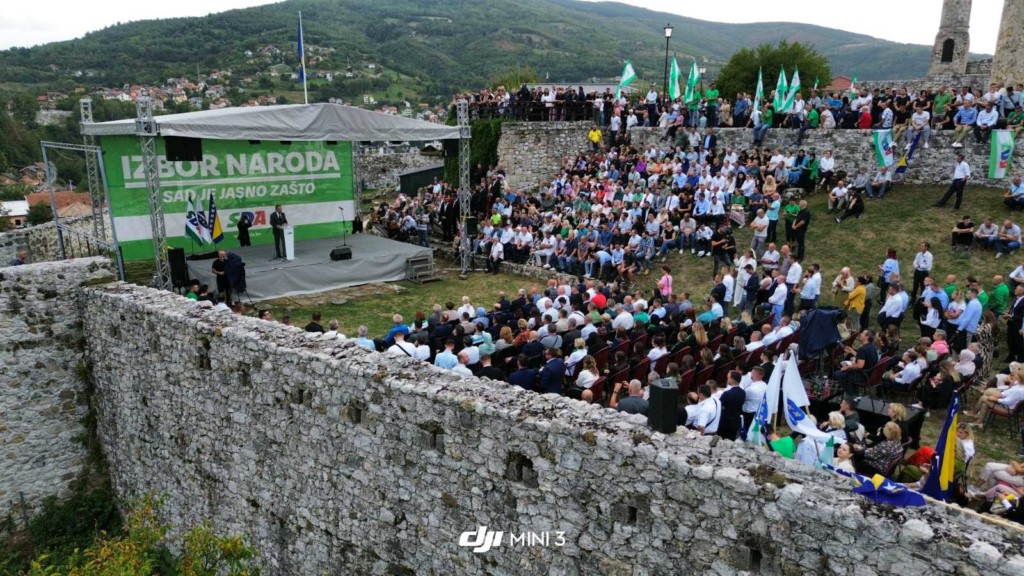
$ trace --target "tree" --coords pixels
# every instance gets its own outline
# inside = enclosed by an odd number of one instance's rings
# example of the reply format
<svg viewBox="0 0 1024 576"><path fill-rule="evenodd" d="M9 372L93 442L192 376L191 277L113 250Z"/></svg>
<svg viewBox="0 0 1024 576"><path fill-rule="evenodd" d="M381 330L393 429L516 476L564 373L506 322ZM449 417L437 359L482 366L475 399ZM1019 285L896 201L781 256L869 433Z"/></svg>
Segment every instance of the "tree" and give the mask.
<svg viewBox="0 0 1024 576"><path fill-rule="evenodd" d="M534 68L527 66L517 68L508 70L491 79L490 87L504 86L508 92L516 92L522 84L531 84L539 82L539 77Z"/></svg>
<svg viewBox="0 0 1024 576"><path fill-rule="evenodd" d="M741 49L735 53L721 70L716 80L722 97L733 99L737 93L743 92L753 96L756 90L759 68L763 70L764 96L766 100L775 87L780 68L785 66L787 81L791 78L795 68L799 70L802 88L801 93L808 96L814 84L814 79L819 78L826 86L831 80L831 71L827 59L810 46L796 42L781 41L776 47L771 44L763 44L754 49Z"/></svg>
<svg viewBox="0 0 1024 576"><path fill-rule="evenodd" d="M39 225L53 220L53 212L51 206L45 202L38 202L30 206L26 219L29 225Z"/></svg>

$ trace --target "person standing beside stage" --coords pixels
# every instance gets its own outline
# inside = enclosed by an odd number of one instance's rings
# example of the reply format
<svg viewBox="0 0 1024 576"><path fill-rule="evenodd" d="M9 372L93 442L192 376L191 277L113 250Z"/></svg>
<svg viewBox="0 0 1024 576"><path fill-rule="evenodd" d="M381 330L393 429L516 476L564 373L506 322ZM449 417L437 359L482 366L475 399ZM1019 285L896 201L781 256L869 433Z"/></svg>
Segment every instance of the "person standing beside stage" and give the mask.
<svg viewBox="0 0 1024 576"><path fill-rule="evenodd" d="M227 305L231 306L231 288L226 274L227 262L227 252L224 250L218 250L217 257L212 263L211 272L216 276L217 291L222 297Z"/></svg>
<svg viewBox="0 0 1024 576"><path fill-rule="evenodd" d="M251 242L249 230L252 224L251 221L246 213L242 213L239 218L237 225L238 231L238 240L241 247L251 246Z"/></svg>
<svg viewBox="0 0 1024 576"><path fill-rule="evenodd" d="M275 206L275 210L270 217L270 222L273 232L276 258L281 259L285 258L285 251L284 232L283 227L288 224L287 218L283 210L283 206L279 204Z"/></svg>

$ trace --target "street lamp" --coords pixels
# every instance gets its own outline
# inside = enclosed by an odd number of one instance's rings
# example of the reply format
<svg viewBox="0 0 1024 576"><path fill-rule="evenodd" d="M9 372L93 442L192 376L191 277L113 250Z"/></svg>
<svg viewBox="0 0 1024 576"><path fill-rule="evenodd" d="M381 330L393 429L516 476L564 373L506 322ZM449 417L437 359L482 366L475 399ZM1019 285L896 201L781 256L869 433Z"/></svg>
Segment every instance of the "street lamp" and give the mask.
<svg viewBox="0 0 1024 576"><path fill-rule="evenodd" d="M664 71L664 78L663 89L666 97L669 97L668 79L669 59L669 43L673 32L673 28L671 24L667 23L664 28L664 32L666 40L665 60Z"/></svg>
<svg viewBox="0 0 1024 576"><path fill-rule="evenodd" d="M703 95L703 82L704 76L706 72L706 67L701 67L698 69L700 76L700 88L699 88L702 95Z"/></svg>

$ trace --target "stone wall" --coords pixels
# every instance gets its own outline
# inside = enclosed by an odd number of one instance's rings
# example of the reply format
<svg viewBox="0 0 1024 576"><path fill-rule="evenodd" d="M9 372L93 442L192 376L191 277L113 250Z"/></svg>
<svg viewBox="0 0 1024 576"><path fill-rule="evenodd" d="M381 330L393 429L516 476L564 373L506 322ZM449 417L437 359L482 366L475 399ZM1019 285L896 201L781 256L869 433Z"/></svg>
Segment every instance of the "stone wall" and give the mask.
<svg viewBox="0 0 1024 576"><path fill-rule="evenodd" d="M52 221L48 223L0 233L0 266L6 266L14 259L18 251L24 249L29 251L29 262L43 262L59 260L60 256L56 226ZM67 235L65 239L66 255L70 258L85 257L96 253L95 245L78 235ZM61 223L90 236L94 233L92 215L62 219ZM109 218L105 217L106 241L110 241L110 233Z"/></svg>
<svg viewBox="0 0 1024 576"><path fill-rule="evenodd" d="M1024 35L1020 26L1024 20L1024 0L1004 0L1001 24L997 40L996 51L991 69L992 82L1012 82L1016 84L1024 81Z"/></svg>
<svg viewBox="0 0 1024 576"><path fill-rule="evenodd" d="M364 181L366 188L372 189L395 188L399 187L399 175L408 170L436 164L441 161L440 157L421 154L420 152L394 153L379 154L373 149L363 149L357 154L357 177Z"/></svg>
<svg viewBox="0 0 1024 576"><path fill-rule="evenodd" d="M80 421L86 413L83 391L85 385L76 374L76 368L85 358L85 347L81 309L81 285L112 278L111 265L106 259L94 258L57 263L45 263L0 268L0 463L0 520L10 514L20 518L22 497L30 513L48 495L62 496L80 470L87 455L85 448L75 438L82 433Z"/></svg>
<svg viewBox="0 0 1024 576"><path fill-rule="evenodd" d="M738 574L883 574L900 573L1021 574L1024 570L1021 533L990 525L948 507L896 510L867 503L836 478L740 443L699 437L685 430L670 436L650 432L644 420L559 397L540 396L499 383L455 376L411 359L371 353L350 343L319 341L298 329L214 312L203 304L137 286L118 284L86 290L84 319L96 382L100 432L117 492L123 496L151 492L166 496L164 515L179 531L208 518L217 531L247 534L272 574ZM480 526L505 532L499 546L479 554L457 544L460 534ZM550 547L509 546L509 536L523 531L550 532Z"/></svg>
<svg viewBox="0 0 1024 576"><path fill-rule="evenodd" d="M511 184L516 187L536 188L540 182L550 182L561 166L563 158L587 149L586 135L591 125L584 123L535 123L503 123L499 147L499 159L508 169ZM832 150L837 162L837 168L853 174L862 166L872 174L877 170L871 132L867 130L809 130L800 148L821 153L828 148ZM911 167L905 178L906 183L942 184L949 183L955 162L952 131L932 132L930 149L919 148L910 163ZM974 173L973 185L1004 186L1008 181L986 180L990 145L976 145L972 135L965 140L964 154ZM752 133L750 129L726 128L716 130L720 149L732 148L743 149L752 146ZM796 130L775 128L769 131L763 145L772 148L795 149ZM658 128L636 128L631 133L634 146L639 149L652 144L663 147L668 143L661 138L662 130ZM1024 147L1018 146L1014 154L1012 174L1020 173L1020 166L1024 166Z"/></svg>

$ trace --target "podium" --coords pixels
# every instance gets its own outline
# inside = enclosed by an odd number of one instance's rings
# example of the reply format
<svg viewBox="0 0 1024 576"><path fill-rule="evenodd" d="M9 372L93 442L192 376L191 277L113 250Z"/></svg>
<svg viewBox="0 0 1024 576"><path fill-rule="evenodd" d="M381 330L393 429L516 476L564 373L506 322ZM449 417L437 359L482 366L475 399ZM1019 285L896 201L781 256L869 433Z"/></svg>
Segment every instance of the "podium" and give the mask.
<svg viewBox="0 0 1024 576"><path fill-rule="evenodd" d="M291 261L295 259L295 238L294 227L290 225L285 225L282 227L284 242L284 247L285 251L284 258L287 261Z"/></svg>

